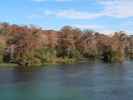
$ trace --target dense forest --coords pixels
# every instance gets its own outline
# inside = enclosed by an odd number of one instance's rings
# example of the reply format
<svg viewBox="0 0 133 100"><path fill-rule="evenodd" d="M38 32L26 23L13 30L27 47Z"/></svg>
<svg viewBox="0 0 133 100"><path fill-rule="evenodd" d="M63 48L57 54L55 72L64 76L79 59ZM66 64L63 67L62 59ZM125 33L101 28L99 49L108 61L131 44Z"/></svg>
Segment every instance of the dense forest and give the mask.
<svg viewBox="0 0 133 100"><path fill-rule="evenodd" d="M52 30L47 30L33 26L34 25L28 26L11 25L7 23L1 23L0 26L0 63L14 63L19 65L30 66L34 65L55 64L62 64L75 63L80 61L84 59L88 60L94 60L99 59L99 60L111 63L112 62L122 62L127 59L132 59L133 57L133 37L132 35L128 35L124 32L123 31L119 32L115 32L114 34L110 35L106 35L90 30L82 30L78 28L74 28L69 26L65 26L58 31Z"/></svg>

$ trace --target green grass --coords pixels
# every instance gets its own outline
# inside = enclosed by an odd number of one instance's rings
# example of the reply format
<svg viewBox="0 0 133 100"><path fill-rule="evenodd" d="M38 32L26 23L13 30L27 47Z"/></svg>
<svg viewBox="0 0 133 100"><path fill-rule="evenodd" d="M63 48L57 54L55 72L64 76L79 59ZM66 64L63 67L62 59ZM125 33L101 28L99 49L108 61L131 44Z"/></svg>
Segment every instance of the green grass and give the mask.
<svg viewBox="0 0 133 100"><path fill-rule="evenodd" d="M0 66L0 68L12 68L17 67L17 64L7 63L1 63Z"/></svg>

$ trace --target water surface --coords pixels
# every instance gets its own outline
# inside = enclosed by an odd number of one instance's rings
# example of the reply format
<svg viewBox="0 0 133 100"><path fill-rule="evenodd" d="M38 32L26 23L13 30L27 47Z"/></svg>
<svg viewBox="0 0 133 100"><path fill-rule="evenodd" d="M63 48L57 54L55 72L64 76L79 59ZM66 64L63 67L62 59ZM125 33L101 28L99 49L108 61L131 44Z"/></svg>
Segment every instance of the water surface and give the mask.
<svg viewBox="0 0 133 100"><path fill-rule="evenodd" d="M116 64L94 63L87 63L68 65L62 65L53 67L49 66L51 68L43 68L34 70L31 72L26 72L16 69L0 69L0 100L133 100L133 62L131 61L126 61L125 63L121 64Z"/></svg>

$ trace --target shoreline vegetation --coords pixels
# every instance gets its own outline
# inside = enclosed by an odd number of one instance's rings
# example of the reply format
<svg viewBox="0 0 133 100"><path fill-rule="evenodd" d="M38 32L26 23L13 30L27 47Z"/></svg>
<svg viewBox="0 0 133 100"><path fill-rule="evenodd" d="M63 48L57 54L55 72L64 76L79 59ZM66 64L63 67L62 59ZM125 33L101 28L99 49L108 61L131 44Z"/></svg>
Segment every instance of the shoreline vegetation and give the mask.
<svg viewBox="0 0 133 100"><path fill-rule="evenodd" d="M111 35L107 35L96 32L92 30L82 30L78 28L74 28L70 26L65 26L59 30L58 31L52 30L47 30L33 26L33 25L29 26L11 25L7 23L0 23L0 65L5 64L3 65L10 64L16 66L16 65L23 66L39 66L49 64L69 64L76 63L82 61L96 60L97 59L105 62L112 63L114 62L121 63L127 59L133 59L133 37L132 35L128 35L124 32L123 31L117 32Z"/></svg>

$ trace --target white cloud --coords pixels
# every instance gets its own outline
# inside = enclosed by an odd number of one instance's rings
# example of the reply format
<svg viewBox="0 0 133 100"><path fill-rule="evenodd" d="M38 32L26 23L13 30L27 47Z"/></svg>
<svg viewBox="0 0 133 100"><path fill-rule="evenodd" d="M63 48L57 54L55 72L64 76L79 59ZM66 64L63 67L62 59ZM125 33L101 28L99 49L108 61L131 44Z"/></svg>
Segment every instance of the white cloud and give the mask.
<svg viewBox="0 0 133 100"><path fill-rule="evenodd" d="M48 0L46 0L32 0L35 2L44 2Z"/></svg>
<svg viewBox="0 0 133 100"><path fill-rule="evenodd" d="M73 0L52 0L50 1L61 2L69 2ZM41 3L42 2L46 2L50 0L32 0L35 2Z"/></svg>
<svg viewBox="0 0 133 100"><path fill-rule="evenodd" d="M113 33L114 31L105 26L92 24L74 24L71 26L76 27L82 29L90 29L101 33L106 34L108 35Z"/></svg>
<svg viewBox="0 0 133 100"><path fill-rule="evenodd" d="M69 2L73 0L56 0L54 1L61 2Z"/></svg>
<svg viewBox="0 0 133 100"><path fill-rule="evenodd" d="M39 14L39 17L41 14L42 18L44 16L53 16L65 18L74 19L89 19L106 16L118 18L124 18L133 17L133 0L97 0L96 2L100 5L104 6L103 7L103 9L102 10L98 12L94 12L82 11L74 10L74 7L73 9L61 10L47 10ZM73 1L71 0L54 0L52 1L60 2ZM33 1L40 2L45 2L49 0L35 0ZM89 2L89 0L88 0L88 4Z"/></svg>
<svg viewBox="0 0 133 100"><path fill-rule="evenodd" d="M102 26L96 25L90 25L86 24L88 25L84 24L74 24L73 26L78 28L85 29L95 29L93 30L103 28Z"/></svg>
<svg viewBox="0 0 133 100"><path fill-rule="evenodd" d="M64 18L77 20L88 19L93 19L101 16L105 16L104 15L103 13L92 13L80 11L73 10L69 9L71 10L56 10L58 11L50 10L45 10L44 12L38 13L33 14L28 17L29 18L38 18L51 17L55 17Z"/></svg>
<svg viewBox="0 0 133 100"><path fill-rule="evenodd" d="M97 0L97 2L101 4L102 5L103 5L104 10L101 12L103 13L107 16L115 17L120 18L122 18L133 17L133 9L132 11L133 7L133 0L107 0L109 1L105 0L107 1L103 0Z"/></svg>
<svg viewBox="0 0 133 100"><path fill-rule="evenodd" d="M98 17L103 16L107 16L121 18L133 17L133 0L97 0L97 2L98 4L103 6L103 10L102 10L98 12L91 13L86 11L82 12L84 11L71 10L57 11L51 11L51 15L59 17L62 17L74 19L89 19ZM73 1L71 0L54 0L52 1L60 2ZM35 0L33 1L40 2L45 2L49 0ZM88 2L89 4L89 1Z"/></svg>
<svg viewBox="0 0 133 100"><path fill-rule="evenodd" d="M98 17L104 15L100 13L92 13L79 11L73 10L63 10L61 11L54 11L56 12L52 11L46 11L43 13L49 16L53 16L65 18L74 19L90 19Z"/></svg>

